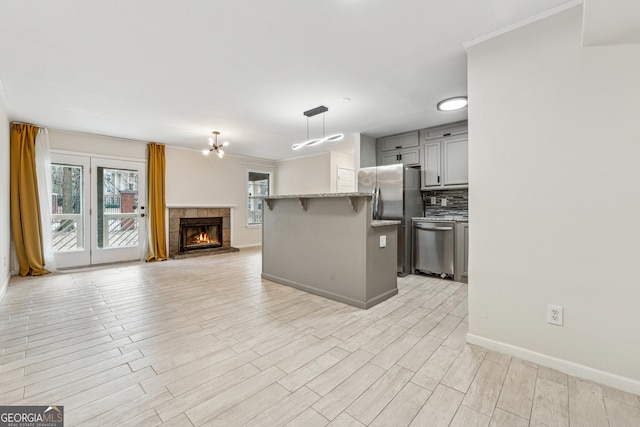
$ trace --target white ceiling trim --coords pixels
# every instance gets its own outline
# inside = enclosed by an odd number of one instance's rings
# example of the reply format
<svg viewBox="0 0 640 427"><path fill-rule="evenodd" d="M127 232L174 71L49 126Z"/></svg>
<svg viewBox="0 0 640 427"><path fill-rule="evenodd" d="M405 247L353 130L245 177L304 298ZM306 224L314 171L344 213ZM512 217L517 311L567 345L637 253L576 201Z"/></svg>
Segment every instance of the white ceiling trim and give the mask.
<svg viewBox="0 0 640 427"><path fill-rule="evenodd" d="M569 2L537 14L496 31L487 34L465 43L463 45L466 50L476 45L518 29L562 12L564 11L583 4L583 0L573 0Z"/></svg>

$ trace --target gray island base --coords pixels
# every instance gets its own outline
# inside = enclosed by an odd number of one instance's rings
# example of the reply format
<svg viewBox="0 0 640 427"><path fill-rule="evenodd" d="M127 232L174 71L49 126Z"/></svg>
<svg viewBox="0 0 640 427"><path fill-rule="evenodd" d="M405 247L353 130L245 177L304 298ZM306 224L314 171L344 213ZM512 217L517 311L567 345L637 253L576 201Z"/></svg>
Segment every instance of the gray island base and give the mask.
<svg viewBox="0 0 640 427"><path fill-rule="evenodd" d="M372 196L368 193L333 193L327 194L265 197L263 207L262 278L360 308L367 309L397 294L397 226L401 221L372 221Z"/></svg>

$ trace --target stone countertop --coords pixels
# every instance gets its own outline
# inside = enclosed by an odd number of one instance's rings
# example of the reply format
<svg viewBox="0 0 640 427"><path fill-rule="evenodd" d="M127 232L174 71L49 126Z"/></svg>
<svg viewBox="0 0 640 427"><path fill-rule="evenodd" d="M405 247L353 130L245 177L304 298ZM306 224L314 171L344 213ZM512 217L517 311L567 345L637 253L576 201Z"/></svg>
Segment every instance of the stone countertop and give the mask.
<svg viewBox="0 0 640 427"><path fill-rule="evenodd" d="M306 198L329 198L352 197L371 197L374 195L372 193L353 192L349 193L325 193L311 194L289 195L272 195L262 197L265 199L275 199Z"/></svg>
<svg viewBox="0 0 640 427"><path fill-rule="evenodd" d="M432 216L430 217L411 217L412 221L443 221L449 222L464 223L468 222L468 217L460 216Z"/></svg>
<svg viewBox="0 0 640 427"><path fill-rule="evenodd" d="M390 226L394 225L398 225L402 222L398 220L372 220L371 222L371 226L373 227Z"/></svg>

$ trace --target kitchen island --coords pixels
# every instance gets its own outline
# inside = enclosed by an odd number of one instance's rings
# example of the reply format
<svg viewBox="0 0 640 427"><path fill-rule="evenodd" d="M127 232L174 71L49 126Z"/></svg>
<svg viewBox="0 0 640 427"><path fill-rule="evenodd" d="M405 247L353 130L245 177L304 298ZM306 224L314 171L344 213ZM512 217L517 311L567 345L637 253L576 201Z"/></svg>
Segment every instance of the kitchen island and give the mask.
<svg viewBox="0 0 640 427"><path fill-rule="evenodd" d="M329 193L303 195L269 196L264 198L262 235L262 277L269 280L364 309L371 307L397 294L397 226L401 221L372 221L372 195L368 193Z"/></svg>

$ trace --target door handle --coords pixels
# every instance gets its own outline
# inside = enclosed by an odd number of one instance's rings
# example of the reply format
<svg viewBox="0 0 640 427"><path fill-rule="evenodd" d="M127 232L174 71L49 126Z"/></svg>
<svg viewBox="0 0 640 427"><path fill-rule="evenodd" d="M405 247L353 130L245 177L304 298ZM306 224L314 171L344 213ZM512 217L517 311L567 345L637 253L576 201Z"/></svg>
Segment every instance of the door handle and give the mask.
<svg viewBox="0 0 640 427"><path fill-rule="evenodd" d="M431 231L449 231L453 230L453 227L425 227L417 225L415 227L418 229L422 230Z"/></svg>
<svg viewBox="0 0 640 427"><path fill-rule="evenodd" d="M145 217L145 214L141 214L140 217Z"/></svg>
<svg viewBox="0 0 640 427"><path fill-rule="evenodd" d="M380 189L377 185L375 188L374 186L372 209L372 219L377 220L381 218L379 218L380 214Z"/></svg>

